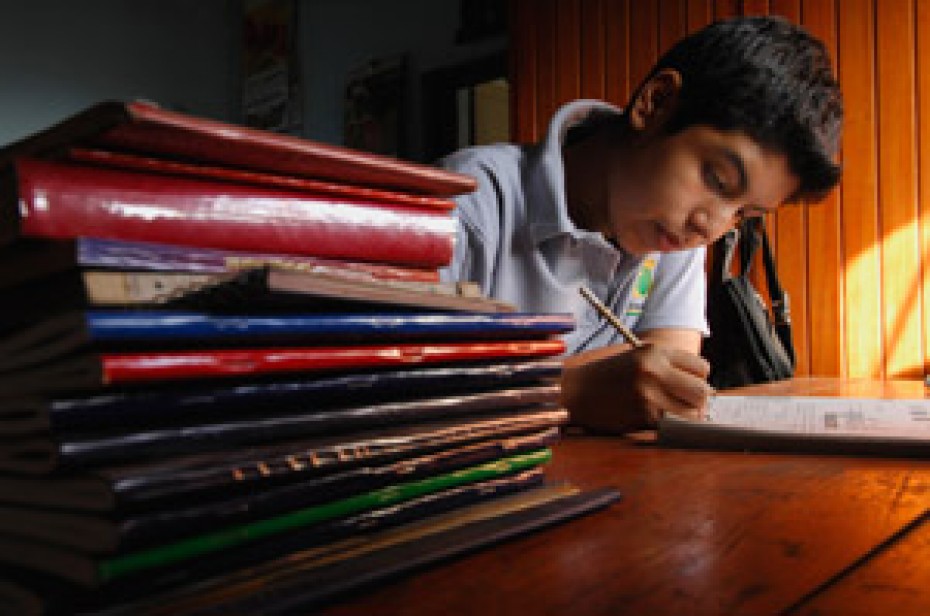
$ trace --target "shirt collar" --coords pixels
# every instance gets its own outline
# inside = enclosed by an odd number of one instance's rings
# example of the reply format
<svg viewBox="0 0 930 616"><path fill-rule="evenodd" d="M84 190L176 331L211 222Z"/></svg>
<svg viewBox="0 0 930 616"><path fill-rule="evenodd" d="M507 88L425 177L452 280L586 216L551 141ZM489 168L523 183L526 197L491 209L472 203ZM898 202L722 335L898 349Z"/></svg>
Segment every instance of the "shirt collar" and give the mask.
<svg viewBox="0 0 930 616"><path fill-rule="evenodd" d="M593 112L622 113L621 109L602 101L583 99L570 102L560 107L552 118L545 139L535 146L529 158L527 190L527 212L530 234L534 242L538 244L559 234L569 234L577 238L600 243L616 253L616 249L599 233L579 229L569 217L565 189L562 147L568 130L581 122Z"/></svg>

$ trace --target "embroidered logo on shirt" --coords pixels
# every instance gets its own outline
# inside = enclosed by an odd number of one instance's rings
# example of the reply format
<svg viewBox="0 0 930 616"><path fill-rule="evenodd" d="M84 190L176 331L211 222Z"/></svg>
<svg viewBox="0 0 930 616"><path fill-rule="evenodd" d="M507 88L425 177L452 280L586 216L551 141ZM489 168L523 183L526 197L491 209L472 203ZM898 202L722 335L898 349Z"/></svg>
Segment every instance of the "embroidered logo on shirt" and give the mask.
<svg viewBox="0 0 930 616"><path fill-rule="evenodd" d="M645 259L632 286L631 300L625 312L625 316L636 317L641 315L646 300L652 288L654 281L654 275L657 264L657 259L649 257Z"/></svg>

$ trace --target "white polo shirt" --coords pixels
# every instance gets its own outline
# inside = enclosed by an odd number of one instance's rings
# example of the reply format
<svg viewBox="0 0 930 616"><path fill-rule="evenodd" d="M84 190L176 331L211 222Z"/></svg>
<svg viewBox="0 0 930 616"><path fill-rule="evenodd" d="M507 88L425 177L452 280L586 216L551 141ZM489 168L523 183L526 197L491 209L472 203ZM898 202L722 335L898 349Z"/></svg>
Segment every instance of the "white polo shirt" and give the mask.
<svg viewBox="0 0 930 616"><path fill-rule="evenodd" d="M619 109L599 101L578 100L561 107L552 119L545 141L531 146L503 144L462 149L439 162L446 168L476 177L479 186L475 192L456 198L459 230L452 264L441 272L444 281L470 280L478 283L487 295L515 304L523 312L570 312L576 317L577 328L564 337L570 354L624 341L617 332L583 299L577 288L586 285L635 332L658 328L693 329L706 334L704 248L636 257L612 246L601 233L579 229L569 217L565 193L562 145L567 129L595 110L620 113Z"/></svg>

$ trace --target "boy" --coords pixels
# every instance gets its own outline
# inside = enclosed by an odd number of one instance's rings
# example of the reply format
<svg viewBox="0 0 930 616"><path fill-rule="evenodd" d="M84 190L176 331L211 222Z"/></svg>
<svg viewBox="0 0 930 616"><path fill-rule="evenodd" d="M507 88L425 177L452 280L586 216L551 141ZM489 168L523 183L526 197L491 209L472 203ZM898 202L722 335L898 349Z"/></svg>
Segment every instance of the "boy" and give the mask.
<svg viewBox="0 0 930 616"><path fill-rule="evenodd" d="M614 433L651 426L666 412L699 418L711 391L705 380L710 367L699 355L702 335L706 335L704 249L744 217L760 216L793 199L817 199L837 184L840 170L833 160L838 150L843 115L841 97L825 47L801 28L776 17L747 17L716 22L677 43L659 61L622 110L597 101L574 101L556 112L545 140L536 146L496 145L462 150L442 161L445 167L476 176L479 190L456 200L461 224L455 257L444 278L477 281L488 295L514 303L523 311L573 312L579 327L567 337L568 355L562 380L563 400L577 424ZM647 343L632 349L578 292L582 284L589 288Z"/></svg>

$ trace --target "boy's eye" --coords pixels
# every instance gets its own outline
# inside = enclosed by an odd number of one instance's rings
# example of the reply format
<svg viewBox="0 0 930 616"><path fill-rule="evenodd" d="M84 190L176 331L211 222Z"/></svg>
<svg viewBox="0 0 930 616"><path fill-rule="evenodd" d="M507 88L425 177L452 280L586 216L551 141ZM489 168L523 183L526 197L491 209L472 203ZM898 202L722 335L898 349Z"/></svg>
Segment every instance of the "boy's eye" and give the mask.
<svg viewBox="0 0 930 616"><path fill-rule="evenodd" d="M705 165L703 170L704 180L707 186L712 190L719 193L725 192L726 187L724 182L716 170L712 165Z"/></svg>

